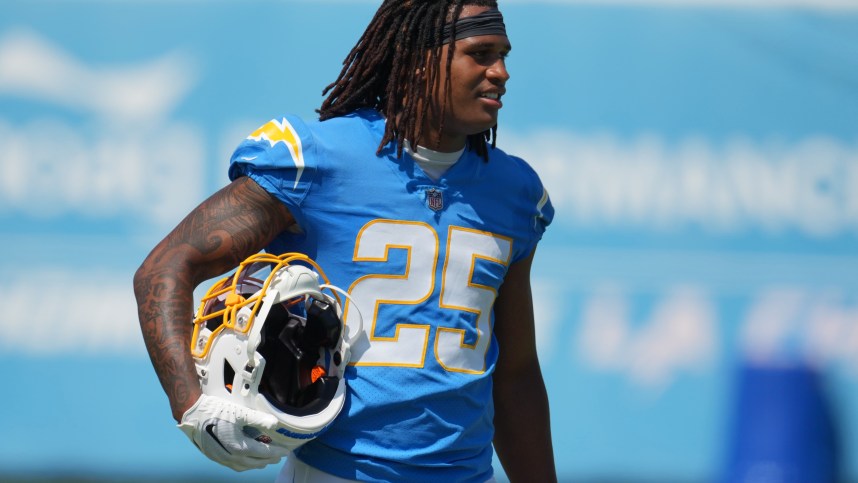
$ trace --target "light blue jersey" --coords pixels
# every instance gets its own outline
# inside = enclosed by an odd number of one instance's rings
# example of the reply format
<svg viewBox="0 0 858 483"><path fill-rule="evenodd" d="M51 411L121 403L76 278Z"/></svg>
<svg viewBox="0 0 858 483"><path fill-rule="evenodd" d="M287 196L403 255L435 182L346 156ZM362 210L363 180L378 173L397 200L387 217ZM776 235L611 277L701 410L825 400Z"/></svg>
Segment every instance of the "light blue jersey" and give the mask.
<svg viewBox="0 0 858 483"><path fill-rule="evenodd" d="M437 182L426 176L407 153L398 159L392 145L376 155L386 121L374 110L362 110L348 116L307 124L292 115L273 120L254 132L236 149L229 172L231 180L246 174L284 203L302 230L282 234L266 249L271 252L301 251L317 261L334 284L347 289L355 301L345 305L346 326L356 331L358 312L363 316L363 332L352 345L352 362L346 373L348 392L344 410L327 432L299 449L297 456L310 465L340 477L368 481L484 482L492 476L493 403L491 377L499 351L493 332L492 306L509 265L530 255L553 216L553 209L537 174L523 161L491 147L489 163L469 150Z"/></svg>

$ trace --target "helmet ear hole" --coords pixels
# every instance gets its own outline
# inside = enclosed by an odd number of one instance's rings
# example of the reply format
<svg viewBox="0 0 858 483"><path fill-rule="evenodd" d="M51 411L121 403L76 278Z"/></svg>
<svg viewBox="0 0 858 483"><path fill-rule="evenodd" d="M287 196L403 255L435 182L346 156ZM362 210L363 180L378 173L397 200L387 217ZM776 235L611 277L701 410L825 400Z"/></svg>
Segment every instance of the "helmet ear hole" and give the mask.
<svg viewBox="0 0 858 483"><path fill-rule="evenodd" d="M228 392L232 393L234 377L235 377L235 372L231 365L227 360L224 360L224 366L223 370L224 380L224 386Z"/></svg>

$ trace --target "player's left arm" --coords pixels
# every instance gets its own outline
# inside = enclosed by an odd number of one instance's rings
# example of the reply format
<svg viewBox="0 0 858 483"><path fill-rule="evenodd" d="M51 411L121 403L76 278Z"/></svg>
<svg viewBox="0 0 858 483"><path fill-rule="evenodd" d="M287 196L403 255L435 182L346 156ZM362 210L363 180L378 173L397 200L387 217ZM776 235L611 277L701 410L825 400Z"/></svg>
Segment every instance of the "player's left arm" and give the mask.
<svg viewBox="0 0 858 483"><path fill-rule="evenodd" d="M493 388L495 434L493 442L499 459L511 482L557 482L551 437L548 399L536 351L533 305L530 281L530 273L533 256L532 252L528 257L512 264L499 291L495 304L495 333L499 346L499 354L493 379Z"/></svg>

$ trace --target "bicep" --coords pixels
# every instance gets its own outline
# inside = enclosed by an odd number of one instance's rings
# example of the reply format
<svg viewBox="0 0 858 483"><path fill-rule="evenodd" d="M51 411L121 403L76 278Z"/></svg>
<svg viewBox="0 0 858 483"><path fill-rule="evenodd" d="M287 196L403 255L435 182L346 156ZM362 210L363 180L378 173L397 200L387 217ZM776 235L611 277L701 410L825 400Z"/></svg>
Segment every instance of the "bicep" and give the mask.
<svg viewBox="0 0 858 483"><path fill-rule="evenodd" d="M272 241L277 235L294 223L294 219L283 204L248 177L240 177L211 196L187 215L156 249L164 254L173 253L191 272L194 281L199 282L219 275L236 266L247 257L259 251Z"/></svg>

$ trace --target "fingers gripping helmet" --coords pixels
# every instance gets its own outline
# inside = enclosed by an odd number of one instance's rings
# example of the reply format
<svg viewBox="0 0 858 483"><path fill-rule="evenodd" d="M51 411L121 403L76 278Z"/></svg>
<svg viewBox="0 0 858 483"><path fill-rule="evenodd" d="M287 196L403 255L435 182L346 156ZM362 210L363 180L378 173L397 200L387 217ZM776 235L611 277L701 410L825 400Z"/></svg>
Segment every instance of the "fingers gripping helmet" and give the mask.
<svg viewBox="0 0 858 483"><path fill-rule="evenodd" d="M233 274L215 283L201 300L195 319L191 348L204 394L223 398L240 405L274 415L279 423L275 434L266 435L275 443L294 449L321 434L342 410L346 389L344 373L350 354L339 297L346 293L329 284L320 267L312 260L302 254L289 253L278 256L261 253L244 260Z"/></svg>

